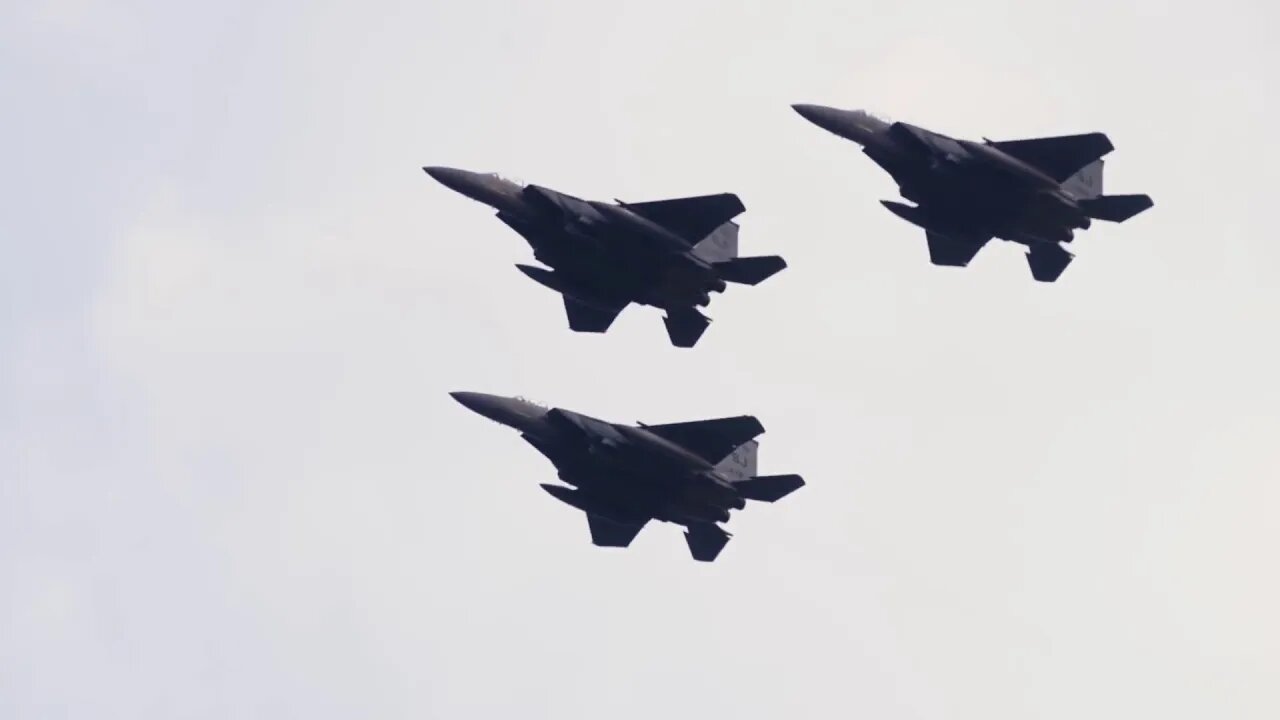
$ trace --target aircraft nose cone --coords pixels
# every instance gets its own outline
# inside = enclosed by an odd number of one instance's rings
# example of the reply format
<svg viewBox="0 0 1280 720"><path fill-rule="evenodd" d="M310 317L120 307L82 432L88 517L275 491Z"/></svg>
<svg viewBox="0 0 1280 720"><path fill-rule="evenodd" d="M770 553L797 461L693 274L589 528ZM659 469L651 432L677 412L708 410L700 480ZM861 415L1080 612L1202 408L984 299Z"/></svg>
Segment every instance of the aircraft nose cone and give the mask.
<svg viewBox="0 0 1280 720"><path fill-rule="evenodd" d="M791 107L808 121L834 134L864 145L876 141L877 137L888 127L888 123L862 110L847 110L811 104L795 104Z"/></svg>
<svg viewBox="0 0 1280 720"><path fill-rule="evenodd" d="M459 186L464 185L467 179L471 174L466 171L442 166L427 166L422 168L429 176L447 187L457 190Z"/></svg>
<svg viewBox="0 0 1280 720"><path fill-rule="evenodd" d="M509 426L518 428L526 425L530 419L526 404L516 399L476 392L460 392L449 392L451 397L468 409L490 420Z"/></svg>
<svg viewBox="0 0 1280 720"><path fill-rule="evenodd" d="M423 167L424 172L447 188L471 198L483 200L486 184L484 176L477 173L450 167L434 166Z"/></svg>
<svg viewBox="0 0 1280 720"><path fill-rule="evenodd" d="M813 104L801 104L792 104L791 108L807 120L819 125L825 125L829 124L834 120L848 114L848 111L842 110L836 108Z"/></svg>
<svg viewBox="0 0 1280 720"><path fill-rule="evenodd" d="M814 117L819 114L825 107L816 105L799 103L801 104L791 104L792 109L805 118L812 122Z"/></svg>
<svg viewBox="0 0 1280 720"><path fill-rule="evenodd" d="M492 405L492 396L481 393L463 391L449 392L449 396L468 409L479 414L485 415L486 406Z"/></svg>
<svg viewBox="0 0 1280 720"><path fill-rule="evenodd" d="M833 128L839 127L841 118L847 113L834 108L811 104L794 104L790 106L800 115L810 122L832 132L837 132Z"/></svg>

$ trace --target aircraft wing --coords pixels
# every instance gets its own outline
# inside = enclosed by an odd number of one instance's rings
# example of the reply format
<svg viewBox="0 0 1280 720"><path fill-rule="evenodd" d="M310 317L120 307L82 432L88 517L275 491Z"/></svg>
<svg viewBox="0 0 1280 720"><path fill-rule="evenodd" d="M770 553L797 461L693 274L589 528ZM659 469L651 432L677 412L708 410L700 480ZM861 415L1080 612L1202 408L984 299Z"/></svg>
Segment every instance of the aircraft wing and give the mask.
<svg viewBox="0 0 1280 720"><path fill-rule="evenodd" d="M587 514L593 544L602 547L628 547L648 521L637 524L619 524L596 515Z"/></svg>
<svg viewBox="0 0 1280 720"><path fill-rule="evenodd" d="M757 418L745 415L681 423L654 425L640 425L645 429L677 444L713 463L718 463L735 450L764 432L764 428Z"/></svg>
<svg viewBox="0 0 1280 720"><path fill-rule="evenodd" d="M934 265L958 267L965 267L990 239L990 237L976 236L955 236L943 235L932 232L926 232L926 236L931 260Z"/></svg>
<svg viewBox="0 0 1280 720"><path fill-rule="evenodd" d="M1089 133L1085 134L1005 141L988 141L991 146L1005 153L1039 169L1059 182L1063 182L1087 166L1114 150L1114 146L1104 133Z"/></svg>
<svg viewBox="0 0 1280 720"><path fill-rule="evenodd" d="M584 303L568 295L563 295L563 301L568 319L570 329L577 332L605 333L626 305L606 308Z"/></svg>
<svg viewBox="0 0 1280 720"><path fill-rule="evenodd" d="M730 192L720 194L635 203L617 202L623 207L684 237L693 245L745 211L745 207L739 198Z"/></svg>

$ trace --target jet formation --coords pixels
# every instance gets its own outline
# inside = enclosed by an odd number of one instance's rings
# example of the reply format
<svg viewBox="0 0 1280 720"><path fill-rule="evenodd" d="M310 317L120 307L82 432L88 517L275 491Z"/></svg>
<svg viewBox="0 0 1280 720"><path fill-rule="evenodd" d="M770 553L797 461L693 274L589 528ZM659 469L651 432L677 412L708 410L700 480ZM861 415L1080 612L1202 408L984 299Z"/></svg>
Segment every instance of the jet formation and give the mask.
<svg viewBox="0 0 1280 720"><path fill-rule="evenodd" d="M730 283L757 285L787 267L781 256L739 257L737 217L746 210L738 196L729 193L634 203L589 201L541 186L516 182L498 175L441 167L424 167L427 174L450 189L497 210L497 217L527 240L541 266L516 264L525 275L561 295L571 331L604 334L624 308L633 303L661 308L670 342L680 348L694 348L711 321L699 311ZM804 118L830 132L861 145L864 153L891 175L908 204L884 199L882 204L899 217L924 229L932 264L965 267L993 237L1025 245L1032 276L1040 282L1056 282L1074 257L1063 245L1096 220L1121 223L1153 206L1148 195L1103 195L1103 157L1115 149L1105 134L1098 133L1004 141L956 139L903 122L890 122L863 111L799 104L791 106ZM542 484L551 496L585 513L594 545L626 548L651 520L683 525L690 553L698 561L715 561L731 536L720 525L749 501L774 503L806 484L799 475L757 475L757 439L765 428L750 415L659 425L611 423L561 408L548 408L526 400L472 392L454 392L451 396L470 410L511 428L552 462L563 485Z"/></svg>
<svg viewBox="0 0 1280 720"><path fill-rule="evenodd" d="M594 546L626 548L651 519L685 526L685 539L694 560L713 562L731 537L718 523L728 522L731 510L743 510L747 500L772 503L805 485L800 475L757 475L757 438L765 429L754 416L738 416L671 424L631 425L612 423L564 409L544 407L524 399L471 392L454 392L451 397L475 413L521 432L520 436L552 462L565 485L541 484L551 496L585 513Z"/></svg>
<svg viewBox="0 0 1280 720"><path fill-rule="evenodd" d="M730 282L754 286L787 267L779 256L738 257L738 226L732 219L746 210L739 197L730 193L636 203L588 201L538 185L523 185L494 173L478 173L446 167L424 167L424 171L446 187L498 210L497 217L521 235L533 249L535 258L552 269L520 264L515 266L528 277L562 295L570 329L578 332L605 333L623 309L632 303L662 308L669 339L676 347L691 348L698 342L711 321L696 308L709 305L711 293L722 293Z"/></svg>
<svg viewBox="0 0 1280 720"><path fill-rule="evenodd" d="M863 110L848 110L800 103L791 107L811 123L862 146L864 153L892 176L902 197L916 205L885 200L881 203L897 216L924 229L932 264L965 267L990 239L998 238L1028 246L1027 258L1034 279L1044 282L1055 282L1074 258L1061 244L1071 242L1076 229L1089 229L1092 219L1121 223L1154 205L1148 195L1103 195L1103 157L1115 148L1104 133L1096 133L1004 141L957 139L903 122L889 122Z"/></svg>

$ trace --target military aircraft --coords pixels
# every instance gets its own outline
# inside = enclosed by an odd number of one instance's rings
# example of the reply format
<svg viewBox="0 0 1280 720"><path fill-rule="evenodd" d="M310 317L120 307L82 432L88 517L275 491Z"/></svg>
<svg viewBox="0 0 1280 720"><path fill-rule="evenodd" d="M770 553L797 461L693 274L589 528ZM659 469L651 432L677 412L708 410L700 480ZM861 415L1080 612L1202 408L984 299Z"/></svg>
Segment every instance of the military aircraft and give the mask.
<svg viewBox="0 0 1280 720"><path fill-rule="evenodd" d="M426 173L450 189L499 210L496 216L526 239L534 251L535 258L552 269L520 264L515 265L528 277L562 295L570 329L579 332L604 333L630 302L665 309L665 323L672 345L693 348L711 321L696 309L709 305L711 292L724 292L727 283L755 285L787 267L779 256L738 257L738 225L731 220L746 209L735 194L721 194L637 203L588 201L534 184L523 185L494 173L485 174L444 167L424 167Z"/></svg>
<svg viewBox="0 0 1280 720"><path fill-rule="evenodd" d="M744 508L746 499L773 503L806 484L799 475L756 475L757 437L765 431L758 420L748 415L672 424L633 426L611 423L560 408L549 408L524 399L471 392L455 392L450 395L467 408L487 418L520 431L523 438L556 465L560 479L570 486L541 484L551 496L586 513L593 544L604 547L627 547L650 519L686 526L686 541L694 559L707 562L715 560L731 536L716 523L728 521L730 510Z"/></svg>
<svg viewBox="0 0 1280 720"><path fill-rule="evenodd" d="M993 236L1028 246L1027 258L1034 278L1045 283L1056 281L1074 257L1060 243L1071 243L1075 229L1088 229L1094 219L1121 223L1154 205L1148 195L1103 195L1103 157L1115 148L1105 134L1097 133L1018 140L976 142L953 138L906 123L888 121L861 110L846 110L807 104L791 106L805 119L832 133L862 145L864 153L893 177L902 196L915 206L886 200L881 203L899 217L924 229L932 264L964 267Z"/></svg>

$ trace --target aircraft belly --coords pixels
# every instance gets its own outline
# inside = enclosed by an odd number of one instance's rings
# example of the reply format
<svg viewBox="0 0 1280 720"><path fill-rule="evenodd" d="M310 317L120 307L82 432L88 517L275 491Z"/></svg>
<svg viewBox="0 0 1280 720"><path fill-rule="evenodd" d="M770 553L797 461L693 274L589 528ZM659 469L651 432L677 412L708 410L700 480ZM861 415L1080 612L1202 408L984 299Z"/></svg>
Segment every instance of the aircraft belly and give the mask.
<svg viewBox="0 0 1280 720"><path fill-rule="evenodd" d="M925 229L948 235L991 235L990 229L995 223L994 213L977 203L957 202L955 197L939 198L928 197L922 198L916 197L909 198L916 202L921 211L916 224Z"/></svg>
<svg viewBox="0 0 1280 720"><path fill-rule="evenodd" d="M1074 228L1084 225L1078 213L1058 199L1051 197L1040 197L1030 199L1014 213L1004 219L997 234L1002 238L1024 243L1036 242L1049 243L1070 242L1074 235Z"/></svg>
<svg viewBox="0 0 1280 720"><path fill-rule="evenodd" d="M643 239L603 228L572 228L565 226L540 234L534 247L536 259L554 268L568 281L592 297L641 302L660 307L685 307L707 303L716 279L708 268L700 266L697 261L678 253L669 253Z"/></svg>
<svg viewBox="0 0 1280 720"><path fill-rule="evenodd" d="M1056 237L1061 231L1055 228L1064 228L1074 223L1069 219L1063 206L1020 190L982 183L949 187L929 187L923 192L917 188L909 195L904 191L904 196L927 208L930 215L939 219L944 225L1003 237L1016 229L1031 231L1034 227L1038 233Z"/></svg>
<svg viewBox="0 0 1280 720"><path fill-rule="evenodd" d="M730 519L729 510L725 507L702 502L691 501L687 498L674 498L663 509L662 516L670 521L685 524L692 522L707 522L711 523L726 522Z"/></svg>
<svg viewBox="0 0 1280 720"><path fill-rule="evenodd" d="M611 305L633 300L638 287L642 286L632 267L620 263L615 259L581 246L568 246L562 245L554 248L545 248L534 253L537 260L553 268L563 280L570 294L583 300Z"/></svg>
<svg viewBox="0 0 1280 720"><path fill-rule="evenodd" d="M707 273L689 263L671 264L660 274L651 288L650 293L659 305L676 307L694 305L706 300L712 285Z"/></svg>
<svg viewBox="0 0 1280 720"><path fill-rule="evenodd" d="M1070 200L1060 195L1048 194L1042 194L1032 199L1028 204L1027 215L1033 218L1052 224L1073 227L1081 226L1086 219L1076 204Z"/></svg>
<svg viewBox="0 0 1280 720"><path fill-rule="evenodd" d="M581 489L614 510L615 515L656 517L661 519L670 514L669 510L674 496L673 488L659 476L635 472L629 465L616 462L587 461L576 468L572 474L562 472L561 479Z"/></svg>
<svg viewBox="0 0 1280 720"><path fill-rule="evenodd" d="M685 483L683 495L693 503L707 505L717 508L740 507L744 504L736 492L731 488L705 477Z"/></svg>
<svg viewBox="0 0 1280 720"><path fill-rule="evenodd" d="M634 500L655 508L665 508L665 515L712 521L728 520L728 508L740 508L745 504L732 489L724 486L699 473L693 473L683 464L654 458L651 454L638 453L636 458L620 457L612 463L613 470L607 474L614 484L625 489L625 493Z"/></svg>

